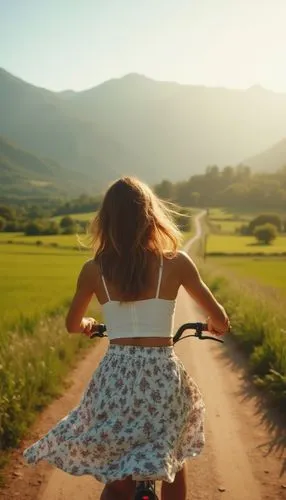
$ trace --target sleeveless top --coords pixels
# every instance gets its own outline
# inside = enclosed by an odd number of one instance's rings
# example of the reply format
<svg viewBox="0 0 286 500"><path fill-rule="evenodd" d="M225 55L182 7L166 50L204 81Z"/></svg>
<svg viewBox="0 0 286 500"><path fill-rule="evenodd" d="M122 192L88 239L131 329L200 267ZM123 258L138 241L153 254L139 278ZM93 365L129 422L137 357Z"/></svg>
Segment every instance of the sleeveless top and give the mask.
<svg viewBox="0 0 286 500"><path fill-rule="evenodd" d="M161 256L156 294L154 298L140 300L129 302L123 302L111 300L103 273L102 274L102 280L108 300L103 306L104 321L106 325L109 339L127 338L136 337L162 337L169 338L173 336L174 316L176 299L172 300L163 299L159 298L160 289L163 267L163 256Z"/></svg>

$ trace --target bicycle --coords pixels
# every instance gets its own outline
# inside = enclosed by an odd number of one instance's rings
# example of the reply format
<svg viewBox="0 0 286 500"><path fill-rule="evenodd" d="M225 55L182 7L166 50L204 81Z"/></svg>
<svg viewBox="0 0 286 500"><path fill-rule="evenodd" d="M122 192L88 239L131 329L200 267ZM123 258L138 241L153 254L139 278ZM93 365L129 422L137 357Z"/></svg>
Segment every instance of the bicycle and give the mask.
<svg viewBox="0 0 286 500"><path fill-rule="evenodd" d="M196 322L194 323L186 323L180 326L177 331L173 338L173 343L175 344L180 341L190 337L194 337L200 340L211 340L223 343L225 342L223 340L215 336L205 335L202 333L208 331L207 324L200 322ZM147 480L143 481L136 481L136 488L133 500L159 500L156 494L155 489L155 480ZM95 337L107 337L106 333L106 327L103 323L95 325L95 330L91 333L90 338L91 339ZM182 337L183 333L187 330L193 330L196 332L193 334L186 335Z"/></svg>

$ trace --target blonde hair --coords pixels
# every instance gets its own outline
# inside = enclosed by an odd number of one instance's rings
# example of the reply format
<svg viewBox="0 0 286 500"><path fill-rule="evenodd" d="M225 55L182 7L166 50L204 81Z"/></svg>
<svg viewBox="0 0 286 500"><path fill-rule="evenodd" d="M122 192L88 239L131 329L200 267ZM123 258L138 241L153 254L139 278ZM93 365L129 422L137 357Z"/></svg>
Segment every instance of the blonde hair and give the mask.
<svg viewBox="0 0 286 500"><path fill-rule="evenodd" d="M89 229L91 244L95 253L95 258L101 265L106 278L112 282L125 300L136 300L147 284L149 259L150 253L160 255L165 252L176 253L181 239L181 233L172 219L172 212L163 201L158 198L146 184L133 177L122 177L113 183L106 192L101 206L91 223Z"/></svg>

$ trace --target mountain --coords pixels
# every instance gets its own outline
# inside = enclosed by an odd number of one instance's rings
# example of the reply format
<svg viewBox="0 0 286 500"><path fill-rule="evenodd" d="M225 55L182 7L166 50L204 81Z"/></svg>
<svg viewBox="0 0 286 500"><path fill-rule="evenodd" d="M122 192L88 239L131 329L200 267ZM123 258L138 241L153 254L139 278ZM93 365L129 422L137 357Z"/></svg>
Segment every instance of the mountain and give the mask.
<svg viewBox="0 0 286 500"><path fill-rule="evenodd" d="M177 84L173 82L158 82L139 74L130 74L118 79L113 79L88 90L76 92L70 90L57 93L33 86L11 75L4 70L0 70L0 133L10 138L22 147L42 157L51 157L65 167L91 175L100 190L109 181L123 174L135 174L152 184L166 178L176 181L204 171L207 165L236 165L243 158L251 157L284 137L286 128L286 94L274 93L256 85L247 90L237 90Z"/></svg>
<svg viewBox="0 0 286 500"><path fill-rule="evenodd" d="M8 137L24 149L32 152L39 156L52 158L64 166L84 174L89 173L101 186L106 179L106 172L118 176L121 168L125 163L125 158L122 152L123 148L119 145L104 132L101 127L91 121L75 116L71 111L71 105L65 94L64 98L59 94L28 84L0 69L0 135Z"/></svg>
<svg viewBox="0 0 286 500"><path fill-rule="evenodd" d="M242 163L251 167L253 171L259 171L270 172L276 171L282 167L286 166L286 137L268 149L257 155L247 159L242 162Z"/></svg>
<svg viewBox="0 0 286 500"><path fill-rule="evenodd" d="M78 194L83 191L84 187L87 183L87 179L83 182L82 175L63 168L53 160L46 159L42 159L22 149L0 136L0 196L27 196L31 197L36 196L56 196L58 197L63 195Z"/></svg>

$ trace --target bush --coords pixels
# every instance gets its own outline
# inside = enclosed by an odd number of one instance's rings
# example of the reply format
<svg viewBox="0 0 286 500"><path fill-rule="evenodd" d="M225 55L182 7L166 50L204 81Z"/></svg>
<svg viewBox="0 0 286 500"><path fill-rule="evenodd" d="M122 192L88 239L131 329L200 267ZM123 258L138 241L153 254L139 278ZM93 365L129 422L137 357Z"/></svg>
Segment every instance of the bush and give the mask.
<svg viewBox="0 0 286 500"><path fill-rule="evenodd" d="M191 230L191 215L188 209L183 209L182 208L181 213L177 213L175 216L175 222L180 230L184 232L187 232Z"/></svg>
<svg viewBox="0 0 286 500"><path fill-rule="evenodd" d="M6 224L6 220L1 216L0 217L0 231L3 231L5 228Z"/></svg>
<svg viewBox="0 0 286 500"><path fill-rule="evenodd" d="M7 232L18 232L23 230L23 226L20 222L16 221L7 221L5 225L4 231Z"/></svg>
<svg viewBox="0 0 286 500"><path fill-rule="evenodd" d="M261 214L252 220L249 224L249 234L254 234L254 231L256 227L261 226L266 224L270 224L274 225L278 232L281 232L282 228L282 221L279 215L275 214Z"/></svg>
<svg viewBox="0 0 286 500"><path fill-rule="evenodd" d="M263 225L255 227L253 234L259 242L266 244L270 244L277 236L277 230L275 226L272 224L268 223Z"/></svg>
<svg viewBox="0 0 286 500"><path fill-rule="evenodd" d="M25 230L25 235L29 236L33 236L42 234L42 231L43 227L37 222L31 222L27 224Z"/></svg>
<svg viewBox="0 0 286 500"><path fill-rule="evenodd" d="M45 224L42 230L42 235L52 235L59 234L60 231L59 226L56 221L50 221Z"/></svg>
<svg viewBox="0 0 286 500"><path fill-rule="evenodd" d="M62 229L67 228L74 225L74 221L71 216L66 216L62 218L60 222L60 226Z"/></svg>
<svg viewBox="0 0 286 500"><path fill-rule="evenodd" d="M240 234L244 236L247 236L252 234L251 229L250 231L249 225L244 224L242 225L238 228L235 231L235 232Z"/></svg>
<svg viewBox="0 0 286 500"><path fill-rule="evenodd" d="M59 234L60 230L59 231L59 226L55 221L43 220L40 220L36 221L32 221L27 224L25 228L25 234L29 236L42 235L52 235Z"/></svg>

